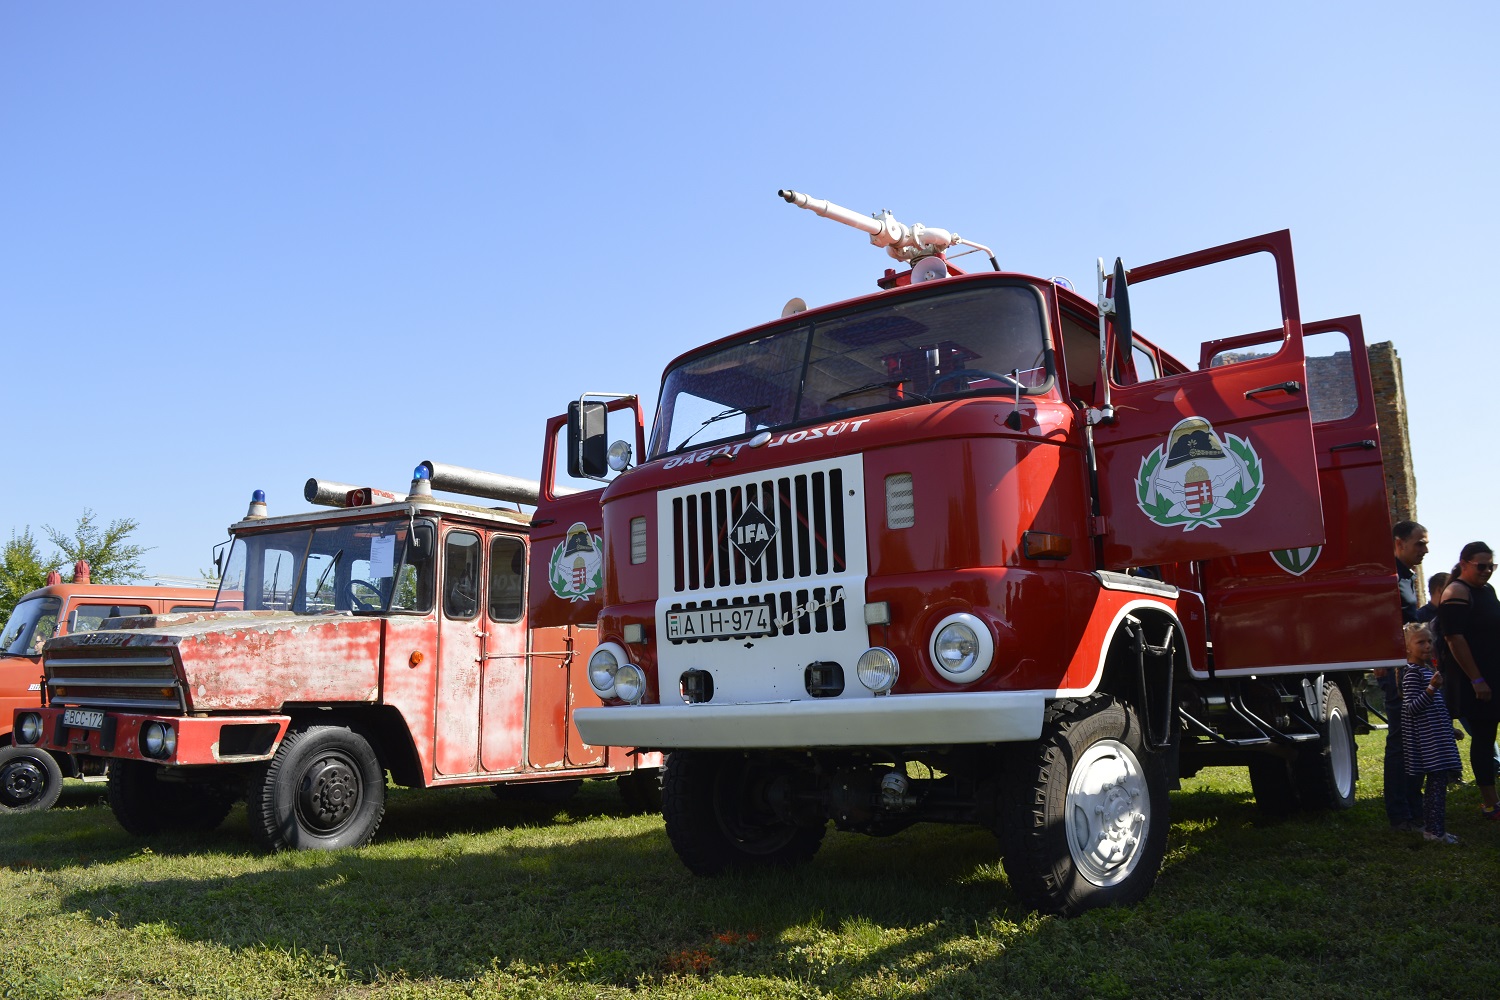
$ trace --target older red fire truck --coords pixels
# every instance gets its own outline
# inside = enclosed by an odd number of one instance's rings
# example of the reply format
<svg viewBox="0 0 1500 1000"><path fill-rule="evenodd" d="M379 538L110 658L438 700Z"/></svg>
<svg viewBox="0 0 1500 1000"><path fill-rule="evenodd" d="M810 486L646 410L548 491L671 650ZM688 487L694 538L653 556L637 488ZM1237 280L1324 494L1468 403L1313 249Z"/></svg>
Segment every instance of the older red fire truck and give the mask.
<svg viewBox="0 0 1500 1000"><path fill-rule="evenodd" d="M899 224L785 190L785 200L860 229L909 268L887 271L878 293L810 310L794 299L780 319L685 353L666 367L648 453L633 467L629 445L605 446L609 413L639 404L589 393L571 406L570 459L579 472L603 480L604 606L588 678L605 705L574 713L585 739L669 750L663 809L672 846L695 874L808 861L828 826L884 836L921 821L980 824L996 832L1011 888L1035 909L1063 914L1140 900L1154 884L1166 848L1169 786L1206 765L1247 765L1258 801L1271 810L1350 807L1356 790L1354 691L1365 669L1402 662L1379 437L1359 317L1301 322L1288 233L1278 232L1107 275L1101 259L1097 302L1056 280L999 270L963 273L945 252L971 243L946 230ZM1280 326L1204 344L1195 369L1131 329L1127 286L1254 254L1274 261ZM599 491L542 500L537 516L586 523Z"/></svg>
<svg viewBox="0 0 1500 1000"><path fill-rule="evenodd" d="M563 616L527 620L526 585L554 587L585 604L597 588L598 538L532 520L518 505L536 502L537 483L424 461L406 495L309 479L306 499L337 509L271 518L260 490L219 556L221 583L213 611L121 619L118 627L52 639L44 653L46 707L16 711L16 742L110 762L108 800L121 825L134 834L216 828L237 799L245 797L252 834L266 848L335 848L369 843L385 812L386 773L399 785L422 787L486 784L555 797L573 790L585 778L616 778L628 804L645 809L659 806L660 757L586 743L568 721L571 708L600 703L582 676L596 631ZM477 506L432 496L432 489L517 503L517 510Z"/></svg>

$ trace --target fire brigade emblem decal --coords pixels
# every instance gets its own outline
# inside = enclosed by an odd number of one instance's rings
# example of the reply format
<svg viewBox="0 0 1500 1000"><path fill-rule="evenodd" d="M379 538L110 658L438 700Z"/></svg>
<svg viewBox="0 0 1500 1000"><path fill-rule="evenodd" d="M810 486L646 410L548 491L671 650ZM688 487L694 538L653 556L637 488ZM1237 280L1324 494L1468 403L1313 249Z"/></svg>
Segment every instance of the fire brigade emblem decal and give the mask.
<svg viewBox="0 0 1500 1000"><path fill-rule="evenodd" d="M760 559L766 548L770 546L776 535L776 525L755 504L750 503L731 527L731 542L745 557L750 563L754 563Z"/></svg>
<svg viewBox="0 0 1500 1000"><path fill-rule="evenodd" d="M1269 554L1274 563L1288 574L1299 577L1308 572L1317 561L1323 546L1302 547L1304 548L1272 550Z"/></svg>
<svg viewBox="0 0 1500 1000"><path fill-rule="evenodd" d="M565 540L555 547L549 563L549 583L556 596L575 602L586 600L598 591L602 585L602 541L598 535L591 534L584 523L578 522L569 527Z"/></svg>
<svg viewBox="0 0 1500 1000"><path fill-rule="evenodd" d="M1155 448L1142 459L1136 482L1138 505L1151 521L1164 527L1181 526L1184 532L1200 527L1220 528L1222 521L1249 514L1264 488L1262 462L1249 440L1230 434L1219 436L1207 420L1193 416L1179 421L1172 429L1165 444Z"/></svg>

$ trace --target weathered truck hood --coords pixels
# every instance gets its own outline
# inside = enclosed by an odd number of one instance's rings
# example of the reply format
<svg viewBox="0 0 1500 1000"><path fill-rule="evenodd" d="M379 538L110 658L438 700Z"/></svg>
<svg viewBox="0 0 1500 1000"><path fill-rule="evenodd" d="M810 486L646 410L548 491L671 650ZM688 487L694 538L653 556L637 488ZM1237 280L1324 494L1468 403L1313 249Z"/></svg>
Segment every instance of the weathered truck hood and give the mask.
<svg viewBox="0 0 1500 1000"><path fill-rule="evenodd" d="M288 703L371 702L378 698L383 620L346 615L308 616L282 612L210 612L119 619L116 627L60 638L49 643L45 655L56 658L114 653L111 663L124 663L134 651L158 653L171 647L190 712L279 711ZM99 673L112 668L100 664Z"/></svg>

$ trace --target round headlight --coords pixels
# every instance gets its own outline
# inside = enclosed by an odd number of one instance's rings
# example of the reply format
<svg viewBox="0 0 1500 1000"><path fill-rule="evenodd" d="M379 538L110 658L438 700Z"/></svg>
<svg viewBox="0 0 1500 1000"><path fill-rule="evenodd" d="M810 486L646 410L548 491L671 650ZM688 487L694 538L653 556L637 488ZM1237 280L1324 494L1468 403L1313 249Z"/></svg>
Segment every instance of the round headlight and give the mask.
<svg viewBox="0 0 1500 1000"><path fill-rule="evenodd" d="M617 672L624 657L618 654L613 644L605 644L598 647L591 656L588 665L588 675L590 684L594 691L602 697L613 697Z"/></svg>
<svg viewBox="0 0 1500 1000"><path fill-rule="evenodd" d="M174 756L177 748L177 735L173 726L169 724L163 724L162 728L163 734L163 748L162 757L167 758Z"/></svg>
<svg viewBox="0 0 1500 1000"><path fill-rule="evenodd" d="M635 704L639 703L644 694L646 685L643 671L636 665L628 663L619 668L615 676L614 691L616 697L629 703Z"/></svg>
<svg viewBox="0 0 1500 1000"><path fill-rule="evenodd" d="M632 456L632 446L624 439L613 442L607 451L607 461L610 468L616 472L622 472L629 468Z"/></svg>
<svg viewBox="0 0 1500 1000"><path fill-rule="evenodd" d="M899 676L899 664L894 654L889 650L882 647L874 647L865 651L857 662L857 675L861 683L876 694L883 694L891 689Z"/></svg>
<svg viewBox="0 0 1500 1000"><path fill-rule="evenodd" d="M934 663L945 676L955 681L970 682L979 678L988 670L994 654L993 639L988 627L976 616L964 612L945 617L934 631L930 649Z"/></svg>
<svg viewBox="0 0 1500 1000"><path fill-rule="evenodd" d="M143 751L148 755L154 757L164 756L163 751L165 744L165 728L161 722L149 722L143 727L141 741Z"/></svg>
<svg viewBox="0 0 1500 1000"><path fill-rule="evenodd" d="M19 716L16 732L19 743L32 744L40 741L42 734L43 724L40 716L32 713L27 713Z"/></svg>

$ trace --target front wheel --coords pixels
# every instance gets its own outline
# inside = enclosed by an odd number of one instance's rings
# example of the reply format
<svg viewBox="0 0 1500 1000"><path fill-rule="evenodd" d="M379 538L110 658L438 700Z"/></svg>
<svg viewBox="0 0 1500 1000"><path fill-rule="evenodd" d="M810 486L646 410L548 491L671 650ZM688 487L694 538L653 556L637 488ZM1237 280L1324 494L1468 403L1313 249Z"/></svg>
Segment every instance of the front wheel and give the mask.
<svg viewBox="0 0 1500 1000"><path fill-rule="evenodd" d="M662 809L667 835L680 859L695 875L714 876L732 870L796 866L813 858L826 833L826 824L798 825L778 818L765 803L763 791L773 775L742 754L675 750L667 760L662 791Z"/></svg>
<svg viewBox="0 0 1500 1000"><path fill-rule="evenodd" d="M107 799L116 819L127 832L137 836L149 836L163 831L208 832L220 825L238 797L239 789L234 783L221 781L163 781L161 766L142 761L121 759L112 761L108 770Z"/></svg>
<svg viewBox="0 0 1500 1000"><path fill-rule="evenodd" d="M1009 787L996 831L1002 842L1005 868L1012 887L1025 903L1042 912L1071 916L1093 908L1134 903L1145 897L1153 886L1165 852L1169 824L1166 767L1161 755L1147 751L1138 719L1129 705L1099 694L1089 700L1056 702L1049 710L1040 739L1033 745L1018 751L1009 768Z"/></svg>
<svg viewBox="0 0 1500 1000"><path fill-rule="evenodd" d="M0 749L0 812L38 811L50 808L57 802L62 790L63 776L60 766L54 757L45 750L35 747L6 746Z"/></svg>
<svg viewBox="0 0 1500 1000"><path fill-rule="evenodd" d="M313 726L290 733L247 796L251 833L267 850L298 849L325 850L366 845L374 838L385 809L385 772L373 748L362 735L345 726Z"/></svg>

